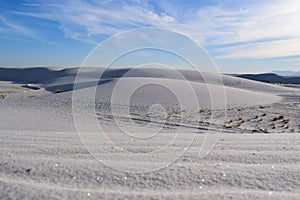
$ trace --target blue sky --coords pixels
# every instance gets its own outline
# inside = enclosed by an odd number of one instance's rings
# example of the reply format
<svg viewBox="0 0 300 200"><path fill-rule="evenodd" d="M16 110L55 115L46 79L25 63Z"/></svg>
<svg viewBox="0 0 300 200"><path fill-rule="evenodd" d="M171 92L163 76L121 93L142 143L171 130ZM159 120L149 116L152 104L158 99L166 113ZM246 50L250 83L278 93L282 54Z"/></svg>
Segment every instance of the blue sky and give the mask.
<svg viewBox="0 0 300 200"><path fill-rule="evenodd" d="M300 70L300 5L298 0L245 0L241 1L233 0L155 0L149 1L135 0L131 1L121 0L46 0L42 1L36 0L0 0L0 65L8 67L19 66L79 66L95 45L109 37L120 32L136 28L149 27L165 28L179 32L190 37L205 49L215 62L222 72L236 73L255 72L266 72L274 70Z"/></svg>

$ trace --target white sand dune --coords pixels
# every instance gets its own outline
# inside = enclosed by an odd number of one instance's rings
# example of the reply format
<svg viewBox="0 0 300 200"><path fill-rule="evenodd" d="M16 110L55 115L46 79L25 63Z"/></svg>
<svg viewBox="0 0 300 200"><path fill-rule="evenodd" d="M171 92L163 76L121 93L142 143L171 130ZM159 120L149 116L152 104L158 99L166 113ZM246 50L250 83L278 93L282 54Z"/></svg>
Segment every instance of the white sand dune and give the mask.
<svg viewBox="0 0 300 200"><path fill-rule="evenodd" d="M106 80L120 78L130 77L134 77L163 78L168 79L183 80L214 85L218 85L237 88L241 89L245 89L253 91L265 92L270 93L277 93L281 92L285 93L292 90L292 89L285 88L271 84L264 83L243 79L230 76L226 75L222 75L206 72L198 72L187 70L175 70L177 71L167 69L136 68L132 69L128 68L112 69L105 70L101 68L88 68L80 70L80 82L98 81L100 72L102 75L101 79ZM67 75L60 77L56 78L54 83L47 83L43 85L53 91L55 88L62 87L66 90L70 90L74 88L72 88L76 73L77 73L78 69L74 68L72 69L67 69L64 71Z"/></svg>
<svg viewBox="0 0 300 200"><path fill-rule="evenodd" d="M196 102L191 98L196 97L200 107L210 108L212 103L215 108L224 108L225 106L232 107L250 106L259 105L270 104L280 100L281 98L272 94L267 94L260 92L255 92L248 90L230 87L193 82L186 82L182 80L159 78L131 78L113 79L102 84L98 89L97 94L104 99L110 99L113 91L119 95L115 98L124 98L128 92L125 88L132 88L136 86L144 86L136 91L134 95L137 98L134 98L135 104L142 105L148 105L154 102L161 104L172 104L176 103L176 96L181 97L188 97L184 100L185 106L192 105ZM195 92L195 96L192 95L191 89ZM168 94L168 91L175 93L173 94Z"/></svg>
<svg viewBox="0 0 300 200"><path fill-rule="evenodd" d="M218 143L211 153L203 159L199 159L197 155L199 148L195 146L191 147L189 152L168 168L155 172L143 174L134 174L115 171L103 165L93 158L85 149L76 135L68 132L14 132L0 131L0 138L1 149L0 190L1 199L79 199L187 199L299 199L300 187L299 167L300 163L299 156L299 135L284 134L276 135L257 135L223 134ZM159 146L162 141L157 141L156 145ZM181 145L185 145L184 139ZM135 146L128 146L129 149Z"/></svg>
<svg viewBox="0 0 300 200"><path fill-rule="evenodd" d="M181 80L179 79L184 79L188 81L210 84L215 85L219 85L237 88L270 93L278 93L282 92L285 93L289 91L294 91L294 90L271 84L264 83L238 78L226 75L221 75L205 72L201 72L201 73L189 70L180 70L162 69L140 68L112 68L105 70L102 68L89 68L87 67L80 70L80 81L87 84L83 87L88 87L90 82L100 80L98 75L103 73L101 79L113 79L123 77L140 77L163 78ZM73 89L74 81L78 71L78 68L57 69L58 68L24 68L20 69L10 68L0 68L0 81L10 81L22 84L36 84L49 90L50 91L55 91L58 87L67 91Z"/></svg>
<svg viewBox="0 0 300 200"><path fill-rule="evenodd" d="M59 69L43 68L21 69L8 69L0 68L0 93L6 98L0 99L0 199L7 199L220 199L299 199L300 192L299 123L300 103L299 88L290 88L222 75L223 84L216 74L204 73L200 76L192 71L181 70L180 72L189 82L172 70L155 69L111 69L105 72L102 81L98 82L98 74L104 69L86 68L79 78L74 91L74 82L78 69ZM223 128L223 133L210 153L203 158L199 156L200 143L194 143L183 156L166 168L153 172L136 174L118 171L100 163L89 154L76 131L72 110L72 98L75 93L79 94L79 110L83 116L83 123L89 124L95 109L98 122L114 142L129 152L116 152L110 148L103 156L119 166L146 168L150 166L163 165L165 160L151 162L143 160L117 160L118 156L125 157L134 153L142 153L159 148L169 142L171 133L181 126L184 133L195 132L200 141L204 140L209 126L211 126L210 133L218 135ZM163 134L150 140L128 140L113 133L119 129L113 118L122 118L123 126L135 133L134 125L144 126L152 122L149 128L155 130L163 126ZM116 104L124 104L126 97L130 97L130 115L128 119L119 112L114 117L111 112L111 96ZM162 104L167 115L163 115L159 112L153 118L149 117L149 107L154 104ZM190 138L181 133L178 143L172 147L179 150L189 146ZM178 98L184 105L184 115L180 116L176 109L180 107ZM88 96L96 89L95 107L88 103L94 96ZM129 89L144 84L130 96ZM167 154L159 153L157 157L164 157L168 160ZM194 105L199 102L200 110ZM225 114L224 105L228 108ZM58 89L63 93L55 93ZM132 120L137 124L130 124Z"/></svg>

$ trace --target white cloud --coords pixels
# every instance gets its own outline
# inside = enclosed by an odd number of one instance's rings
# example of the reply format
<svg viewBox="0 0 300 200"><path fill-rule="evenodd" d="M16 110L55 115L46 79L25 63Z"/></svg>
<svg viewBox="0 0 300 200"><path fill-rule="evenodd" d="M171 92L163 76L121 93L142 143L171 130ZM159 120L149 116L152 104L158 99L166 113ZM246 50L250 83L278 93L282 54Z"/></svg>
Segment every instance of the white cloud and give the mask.
<svg viewBox="0 0 300 200"><path fill-rule="evenodd" d="M9 20L2 16L0 16L0 23L1 21L3 25L9 28L10 29L2 29L7 31L10 30L27 35L32 35L33 33L33 31L29 29L28 28L17 24Z"/></svg>
<svg viewBox="0 0 300 200"><path fill-rule="evenodd" d="M5 28L1 28L0 31L0 32L5 34L0 37L12 40L25 41L22 39L11 36L11 33L15 33L25 35L37 41L53 45L57 45L55 43L42 39L41 39L35 31L25 26L20 25L0 15L0 21Z"/></svg>
<svg viewBox="0 0 300 200"><path fill-rule="evenodd" d="M186 22L185 27L186 33L197 39L202 37L202 44L206 46L217 45L215 46L226 45L230 47L226 48L216 47L216 52L222 55L218 58L268 58L300 55L300 25L299 21L300 17L300 5L298 0L280 1L276 0L271 1L267 0L257 4L249 5L244 8L241 6L234 10L220 6L215 6L200 8L197 14L191 20Z"/></svg>
<svg viewBox="0 0 300 200"><path fill-rule="evenodd" d="M300 38L295 38L297 39L287 39L271 41L263 43L248 44L244 45L223 48L218 51L221 51L223 55L222 55L218 57L219 59L228 58L260 58L258 59L265 58L273 58L284 57L295 56L300 55L300 50L299 46L300 42Z"/></svg>
<svg viewBox="0 0 300 200"><path fill-rule="evenodd" d="M132 4L125 1L88 1L69 1L64 2L59 0L58 3L42 3L40 6L42 13L14 13L30 16L38 17L58 22L62 30L67 37L90 43L100 42L94 39L99 35L110 35L134 28L153 26L163 28L168 28L186 34L199 43L207 47L214 45L215 51L220 54L219 58L266 58L288 56L300 55L299 45L300 31L300 5L298 0L280 1L282 0L269 0L255 1L251 4L240 2L238 6L232 6L231 4L227 5L225 0L223 4L214 4L210 6L203 6L198 8L179 5L173 2L169 2L163 1L157 2L161 8L161 11L157 11L146 1L136 1ZM235 46L224 48L217 47L221 45L231 45L235 43Z"/></svg>
<svg viewBox="0 0 300 200"><path fill-rule="evenodd" d="M267 4L257 9L252 11L251 15L241 22L240 30L239 31L240 39L243 41L259 40L262 39L271 38L275 39L279 38L283 38L300 37L300 25L299 21L300 15L300 6L299 1L290 0L288 1L276 1L272 4Z"/></svg>
<svg viewBox="0 0 300 200"><path fill-rule="evenodd" d="M150 8L146 7L136 6L124 4L117 7L118 8L110 7L105 7L105 2L102 2L95 5L87 3L83 1L68 1L64 4L44 4L42 7L46 13L34 13L14 12L17 14L41 18L55 21L61 24L61 30L65 32L66 36L76 39L83 40L83 38L90 37L97 35L112 35L129 29L147 26L164 27L171 23L175 23L177 21L170 16L153 12Z"/></svg>

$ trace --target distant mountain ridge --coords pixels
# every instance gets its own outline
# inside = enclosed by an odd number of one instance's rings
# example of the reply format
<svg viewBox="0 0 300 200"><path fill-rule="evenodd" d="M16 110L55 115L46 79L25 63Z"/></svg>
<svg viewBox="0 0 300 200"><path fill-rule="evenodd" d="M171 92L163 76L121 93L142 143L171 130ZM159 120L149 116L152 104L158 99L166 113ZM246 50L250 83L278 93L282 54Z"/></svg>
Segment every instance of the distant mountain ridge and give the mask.
<svg viewBox="0 0 300 200"><path fill-rule="evenodd" d="M300 76L300 71L283 70L276 70L269 73L273 73L281 76Z"/></svg>
<svg viewBox="0 0 300 200"><path fill-rule="evenodd" d="M300 76L283 76L273 73L266 73L262 74L234 74L233 76L241 78L243 78L258 81L262 82L287 84L300 84Z"/></svg>

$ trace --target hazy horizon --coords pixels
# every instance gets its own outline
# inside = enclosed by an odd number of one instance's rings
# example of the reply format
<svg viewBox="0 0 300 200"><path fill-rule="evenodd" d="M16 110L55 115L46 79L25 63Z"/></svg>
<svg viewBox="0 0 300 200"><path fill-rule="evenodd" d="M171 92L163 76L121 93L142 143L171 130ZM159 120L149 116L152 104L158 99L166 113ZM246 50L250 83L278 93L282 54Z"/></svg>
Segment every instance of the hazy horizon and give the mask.
<svg viewBox="0 0 300 200"><path fill-rule="evenodd" d="M300 70L274 70L270 71L264 71L250 72L252 71L246 72L248 71L240 72L222 72L220 73L227 74L257 74L270 73L274 73L278 75L283 75L292 76L297 75L297 77L300 73ZM38 68L47 68L52 69L50 68L57 69L61 69L74 68L78 68L81 66L55 66L41 65L38 65L34 66L0 66L0 68ZM117 68L129 68L132 66L121 66ZM180 68L176 68L179 70L190 70L192 69ZM91 66L91 68L104 68L106 67L101 67Z"/></svg>

